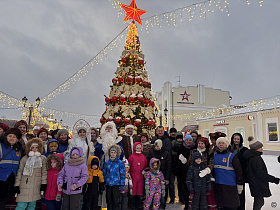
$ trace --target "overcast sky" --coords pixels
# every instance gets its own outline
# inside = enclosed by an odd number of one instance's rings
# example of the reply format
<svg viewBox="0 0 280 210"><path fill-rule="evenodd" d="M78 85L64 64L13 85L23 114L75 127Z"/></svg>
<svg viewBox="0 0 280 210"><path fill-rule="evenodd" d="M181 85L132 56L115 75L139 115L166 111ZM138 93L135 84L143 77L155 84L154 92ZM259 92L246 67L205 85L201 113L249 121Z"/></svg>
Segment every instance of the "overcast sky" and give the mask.
<svg viewBox="0 0 280 210"><path fill-rule="evenodd" d="M264 1L262 8L256 0L249 0L251 4L247 5L245 0L228 0L230 16L214 7L214 13L207 13L207 19L200 18L197 12L192 21L178 19L177 26L163 24L161 28L155 27L150 29L148 33L138 25L138 33L140 37L141 49L144 54L153 89L159 92L165 81L170 81L174 86L178 85L176 76L181 76L181 86L194 86L200 84L217 89L229 91L232 98L231 104L237 104L253 100L279 95L280 85L279 79L280 73L280 43L279 39L280 29L280 0ZM38 96L42 98L70 77L89 61L126 27L123 21L123 16L118 17L118 9L113 8L111 0L49 0L45 1L31 0L22 1L18 0L8 1L0 0L0 55L1 77L0 90L20 100L25 95L32 103ZM101 62L97 65L84 77L67 91L59 95L53 101L47 102L43 106L76 113L101 116L105 109L104 94L109 96L111 81L118 66L118 61L125 45L124 41L108 54L108 59ZM186 0L136 0L138 7L147 11L141 18L145 18L192 4L200 1ZM20 119L19 113L0 109L0 117L4 116L8 118ZM131 0L121 0L125 4L129 4ZM93 125L98 126L99 117Z"/></svg>

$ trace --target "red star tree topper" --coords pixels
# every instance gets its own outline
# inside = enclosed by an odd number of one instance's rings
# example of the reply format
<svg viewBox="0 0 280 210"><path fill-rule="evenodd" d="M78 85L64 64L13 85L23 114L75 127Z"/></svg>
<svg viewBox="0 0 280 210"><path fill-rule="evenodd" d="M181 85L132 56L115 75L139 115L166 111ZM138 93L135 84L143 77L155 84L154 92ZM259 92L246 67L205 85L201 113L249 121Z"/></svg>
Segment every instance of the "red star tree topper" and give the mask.
<svg viewBox="0 0 280 210"><path fill-rule="evenodd" d="M130 4L131 5L125 5L120 3L119 5L126 11L126 15L125 16L124 21L133 20L135 20L137 22L141 25L142 25L142 22L140 16L146 13L146 11L144 10L138 9L137 5L135 1L136 0L132 0Z"/></svg>

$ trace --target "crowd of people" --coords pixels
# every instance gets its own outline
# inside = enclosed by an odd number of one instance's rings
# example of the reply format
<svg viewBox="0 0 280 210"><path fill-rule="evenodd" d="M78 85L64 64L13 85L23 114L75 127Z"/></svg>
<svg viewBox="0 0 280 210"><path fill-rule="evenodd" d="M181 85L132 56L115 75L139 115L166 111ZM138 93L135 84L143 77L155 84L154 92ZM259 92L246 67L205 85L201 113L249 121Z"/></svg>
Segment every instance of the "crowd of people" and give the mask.
<svg viewBox="0 0 280 210"><path fill-rule="evenodd" d="M175 184L177 183L179 202L185 205L185 209L208 209L212 210L221 209L245 209L245 183L249 184L250 192L254 200L252 209L257 210L261 209L264 204L264 198L271 196L268 182L279 184L279 178L269 175L262 157L263 144L252 137L248 138L249 148L245 147L243 138L240 133L234 133L229 140L223 132L209 133L209 138L201 136L197 131L183 133L173 128L167 133L162 125L155 128L155 135L151 140L145 132L138 136L131 124L126 125L124 134L120 137L113 121L105 123L99 131L95 128L88 128L81 125L76 128L77 135L71 139L66 129L55 130L51 132L45 128L33 127L33 134L27 134L27 123L21 119L12 128L0 122L0 210L11 208L13 204L16 210L32 209L65 210L99 210L103 208L110 210L165 209L168 198L171 205L175 202Z"/></svg>

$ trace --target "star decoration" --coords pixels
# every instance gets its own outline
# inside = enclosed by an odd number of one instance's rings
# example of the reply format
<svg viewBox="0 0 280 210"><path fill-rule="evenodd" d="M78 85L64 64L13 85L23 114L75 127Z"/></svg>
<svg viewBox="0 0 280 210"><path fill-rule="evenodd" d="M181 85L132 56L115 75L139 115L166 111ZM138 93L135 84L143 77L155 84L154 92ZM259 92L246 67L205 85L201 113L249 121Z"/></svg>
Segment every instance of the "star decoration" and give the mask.
<svg viewBox="0 0 280 210"><path fill-rule="evenodd" d="M126 11L126 15L125 16L124 21L130 20L134 20L140 24L141 26L142 24L142 22L140 16L146 13L146 11L144 10L138 9L137 5L135 1L136 0L132 0L130 4L131 5L125 5L120 3L119 5Z"/></svg>
<svg viewBox="0 0 280 210"><path fill-rule="evenodd" d="M182 101L186 99L188 101L189 101L188 97L192 94L187 94L186 89L185 92L180 94L181 96L182 94Z"/></svg>

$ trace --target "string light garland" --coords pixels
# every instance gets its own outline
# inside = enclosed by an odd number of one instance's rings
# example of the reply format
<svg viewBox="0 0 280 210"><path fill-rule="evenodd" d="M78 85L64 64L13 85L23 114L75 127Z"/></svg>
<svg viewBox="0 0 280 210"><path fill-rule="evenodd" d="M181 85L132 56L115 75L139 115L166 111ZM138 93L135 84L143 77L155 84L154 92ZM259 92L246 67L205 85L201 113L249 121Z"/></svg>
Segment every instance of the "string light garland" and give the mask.
<svg viewBox="0 0 280 210"><path fill-rule="evenodd" d="M41 104L45 103L50 100L54 99L55 97L69 89L71 85L75 84L78 81L83 77L86 76L89 71L89 70L93 69L94 66L103 60L107 59L108 55L108 51L112 50L117 47L118 43L122 43L126 36L126 31L127 33L128 26L127 26L116 37L106 46L95 56L86 64L72 76L52 91L41 99Z"/></svg>
<svg viewBox="0 0 280 210"><path fill-rule="evenodd" d="M192 4L185 7L180 8L167 12L166 12L156 15L151 16L147 18L142 18L143 24L141 30L144 28L148 32L149 28L157 26L157 27L161 27L167 24L167 26L173 25L176 26L178 22L189 21L193 20L195 14L196 16L196 14L201 18L202 18L206 19L207 15L207 13L213 13L214 11L214 7L216 7L221 11L225 11L229 17L229 14L230 16L228 4L229 6L229 4L228 0L206 0L201 2ZM114 8L119 8L119 4L121 4L121 1L117 0L113 0L112 4ZM125 14L120 7L118 14L120 16L124 16ZM261 7L263 2L262 0L258 0L258 1ZM251 5L250 4L249 0L246 0L246 4Z"/></svg>

